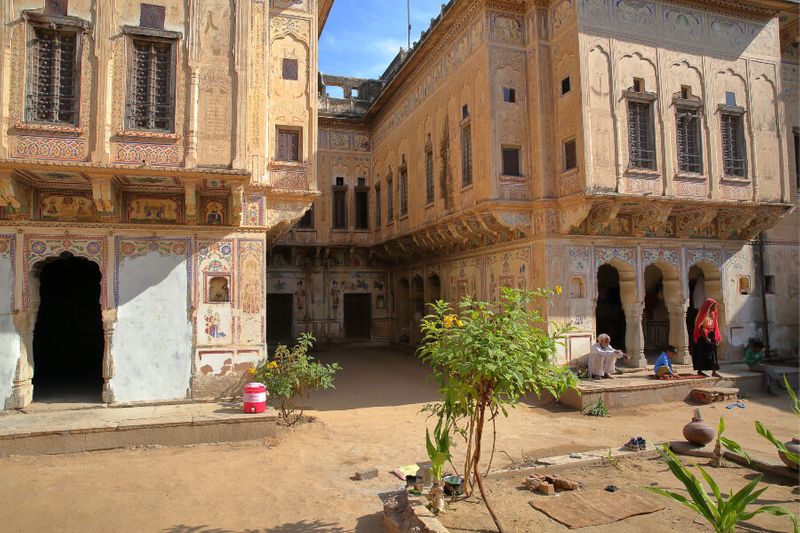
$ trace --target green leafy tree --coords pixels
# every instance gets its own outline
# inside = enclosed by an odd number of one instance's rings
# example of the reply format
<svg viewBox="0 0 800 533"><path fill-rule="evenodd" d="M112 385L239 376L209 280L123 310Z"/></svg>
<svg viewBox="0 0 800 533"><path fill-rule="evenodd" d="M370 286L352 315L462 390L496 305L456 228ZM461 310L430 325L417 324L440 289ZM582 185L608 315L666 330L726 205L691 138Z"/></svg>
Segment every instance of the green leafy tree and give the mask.
<svg viewBox="0 0 800 533"><path fill-rule="evenodd" d="M292 425L302 418L304 408L301 401L309 396L310 391L335 388L333 384L335 373L342 368L337 363L327 364L318 363L307 353L316 339L309 333L302 333L293 348L280 344L276 349L271 360L266 360L250 370L253 379L265 385L282 418L287 425Z"/></svg>
<svg viewBox="0 0 800 533"><path fill-rule="evenodd" d="M568 369L555 361L557 347L571 326L551 324L550 331L536 306L548 304L551 295L562 292L558 286L555 291L540 289L532 291L504 288L499 302L485 302L466 297L460 302L458 315L446 302L440 300L431 305L433 311L422 320L423 343L418 352L419 357L430 366L445 400L429 408L438 417L448 412L452 418L452 430L464 436L467 444L464 474L466 495L471 496L476 484L499 531L503 529L488 500L479 470L485 424L500 414L507 416L507 408L516 404L520 398L532 392L539 396L544 390L557 397L567 389L576 385L577 379Z"/></svg>
<svg viewBox="0 0 800 533"><path fill-rule="evenodd" d="M761 513L765 513L777 516L788 516L793 524L793 532L798 533L797 518L783 507L767 505L752 509L747 509L768 489L764 488L755 490L763 476L759 475L735 494L730 490L727 496L723 495L716 481L700 465L696 466L712 492L713 500L702 483L678 458L669 448L663 447L658 450L674 476L685 486L690 498L677 493L656 487L642 487L648 490L671 499L692 510L707 520L717 533L733 533L740 522L746 521Z"/></svg>

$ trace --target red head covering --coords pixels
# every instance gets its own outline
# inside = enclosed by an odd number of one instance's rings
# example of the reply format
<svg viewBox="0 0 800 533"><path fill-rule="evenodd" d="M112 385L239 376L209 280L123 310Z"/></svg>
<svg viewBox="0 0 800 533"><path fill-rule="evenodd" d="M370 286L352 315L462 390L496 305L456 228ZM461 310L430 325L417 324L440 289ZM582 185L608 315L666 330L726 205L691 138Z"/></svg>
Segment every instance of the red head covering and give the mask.
<svg viewBox="0 0 800 533"><path fill-rule="evenodd" d="M716 308L717 301L709 297L702 305L696 318L693 334L693 339L696 344L701 336L709 333L713 334L711 340L717 343L721 342L721 336L718 325L718 312ZM706 319L710 316L711 318L713 331L703 334L702 330L708 329L705 325ZM715 307L711 310L712 305Z"/></svg>

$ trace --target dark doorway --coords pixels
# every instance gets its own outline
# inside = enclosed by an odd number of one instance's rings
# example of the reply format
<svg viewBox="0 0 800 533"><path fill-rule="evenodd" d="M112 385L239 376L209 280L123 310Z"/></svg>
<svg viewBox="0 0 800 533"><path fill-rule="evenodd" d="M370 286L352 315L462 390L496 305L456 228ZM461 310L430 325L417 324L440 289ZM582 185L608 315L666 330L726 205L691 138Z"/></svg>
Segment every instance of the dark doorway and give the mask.
<svg viewBox="0 0 800 533"><path fill-rule="evenodd" d="M345 337L348 339L371 339L371 294L344 294L344 323Z"/></svg>
<svg viewBox="0 0 800 533"><path fill-rule="evenodd" d="M293 307L294 303L292 294L267 294L267 335L269 342L278 341L287 341L292 340Z"/></svg>
<svg viewBox="0 0 800 533"><path fill-rule="evenodd" d="M625 317L622 305L619 273L616 268L605 263L598 270L597 276L598 290L596 313L596 334L607 333L611 338L611 343L614 348L624 350L626 328Z"/></svg>
<svg viewBox="0 0 800 533"><path fill-rule="evenodd" d="M34 390L34 401L91 401L101 401L103 383L102 370L104 347L104 340L100 298L102 276L98 265L86 259L68 255L47 263L42 267L39 277L40 304L35 325L33 342L34 368L33 382Z"/></svg>
<svg viewBox="0 0 800 533"><path fill-rule="evenodd" d="M669 314L664 295L664 274L657 265L650 265L645 268L644 277L645 286L644 307L642 321L642 327L645 345L645 355L653 364L668 343L669 337Z"/></svg>

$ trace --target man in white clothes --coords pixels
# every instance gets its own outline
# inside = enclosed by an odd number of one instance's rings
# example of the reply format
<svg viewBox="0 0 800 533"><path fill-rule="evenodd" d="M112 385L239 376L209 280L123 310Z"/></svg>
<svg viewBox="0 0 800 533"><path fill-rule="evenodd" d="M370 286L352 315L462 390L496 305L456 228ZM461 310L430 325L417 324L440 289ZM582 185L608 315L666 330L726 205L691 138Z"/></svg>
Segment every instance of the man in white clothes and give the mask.
<svg viewBox="0 0 800 533"><path fill-rule="evenodd" d="M610 344L610 336L604 333L597 336L597 342L592 346L589 356L588 369L589 377L601 377L604 379L611 379L611 374L615 373L616 360L620 358L627 358L628 356L621 351L613 348Z"/></svg>

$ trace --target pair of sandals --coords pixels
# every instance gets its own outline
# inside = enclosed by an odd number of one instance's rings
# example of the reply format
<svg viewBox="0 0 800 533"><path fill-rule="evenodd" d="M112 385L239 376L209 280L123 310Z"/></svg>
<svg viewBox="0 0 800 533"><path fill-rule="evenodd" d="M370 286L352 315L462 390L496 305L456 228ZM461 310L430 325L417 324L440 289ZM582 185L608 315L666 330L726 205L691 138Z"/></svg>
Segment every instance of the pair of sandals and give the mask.
<svg viewBox="0 0 800 533"><path fill-rule="evenodd" d="M643 437L639 436L640 437L632 437L624 446L624 450L635 451L641 451L646 450L647 446L647 442Z"/></svg>

